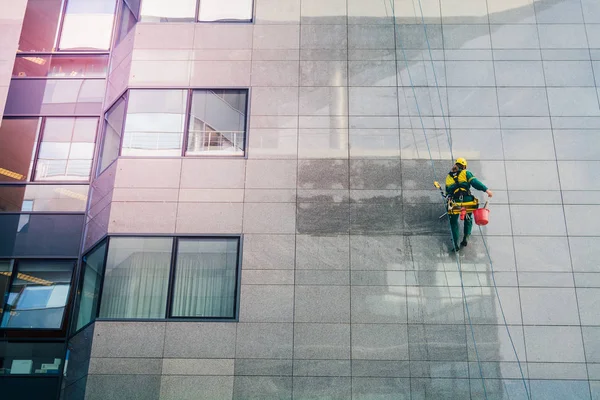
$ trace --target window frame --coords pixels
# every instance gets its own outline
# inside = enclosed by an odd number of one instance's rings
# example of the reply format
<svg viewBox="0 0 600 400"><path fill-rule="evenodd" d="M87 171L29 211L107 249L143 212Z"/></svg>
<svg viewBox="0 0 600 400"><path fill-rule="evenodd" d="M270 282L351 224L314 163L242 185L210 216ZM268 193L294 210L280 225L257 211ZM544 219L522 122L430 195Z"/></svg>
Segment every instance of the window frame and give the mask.
<svg viewBox="0 0 600 400"><path fill-rule="evenodd" d="M11 185L29 185L33 184L44 185L89 185L93 176L95 156L97 151L98 144L100 121L101 117L94 115L81 115L74 116L58 115L31 116L27 115L21 116L12 115L3 117L6 119L14 119L37 118L39 121L38 129L32 153L31 168L28 172L27 179L22 181L8 182L1 182L0 186ZM94 149L91 160L90 173L87 180L36 180L35 175L38 163L39 155L44 133L47 118L70 118L74 119L81 118L92 118L96 119L96 130L94 136Z"/></svg>
<svg viewBox="0 0 600 400"><path fill-rule="evenodd" d="M81 80L102 80L104 81L108 79L110 63L110 56L109 51L101 51L96 50L83 53L81 52L68 51L54 52L18 52L15 61L16 64L16 59L28 57L48 57L50 65L53 58L64 58L91 57L95 56L100 57L106 57L106 73L103 77L97 76L88 77L74 76L14 76L11 69L11 80ZM14 63L13 65L13 71L14 69Z"/></svg>
<svg viewBox="0 0 600 400"><path fill-rule="evenodd" d="M76 277L79 266L79 262L77 258L59 257L14 257L12 258L2 257L1 260L13 261L11 275L8 286L9 293L19 272L19 261L42 261L46 260L51 261L67 262L72 263L73 267L69 284L69 292L66 301L60 327L58 328L26 328L4 327L0 326L0 336L9 337L56 337L54 338L64 337L68 333L67 329L73 303L75 293L74 286L76 282ZM5 312L7 312L5 304L3 312L0 316L0 321L2 320ZM29 335L24 333L32 333Z"/></svg>
<svg viewBox="0 0 600 400"><path fill-rule="evenodd" d="M106 113L114 107L122 98L125 103L124 116L121 131L118 156L116 158L133 159L151 159L162 158L160 159L187 158L218 159L233 159L237 158L248 159L248 133L250 121L250 106L251 88L247 87L183 87L163 88L141 87L130 87L121 95L116 98L105 110L102 117L100 117L103 122L101 142L103 147L106 134L106 125L105 120ZM185 96L186 100L185 109L183 136L181 146L181 153L177 156L136 156L122 155L124 132L127 119L129 104L129 93L132 89L140 91L145 90L181 90L186 91ZM243 154L239 155L224 155L220 154L210 155L186 155L187 147L189 140L189 125L191 117L191 112L193 93L198 90L205 91L217 90L218 91L244 91L246 95L245 104L244 133ZM97 177L108 168L114 161L107 165L105 169L101 171L99 167L97 169ZM99 162L102 155L99 154L98 158ZM97 144L99 139L96 139Z"/></svg>
<svg viewBox="0 0 600 400"><path fill-rule="evenodd" d="M243 234L182 234L178 235L156 234L115 234L104 236L86 251L82 256L90 253L106 243L106 247L102 267L101 281L98 293L98 301L95 310L92 310L92 320L83 325L78 329L76 328L80 302L79 298L82 288L84 275L82 258L78 264L80 268L76 290L71 292L77 296L73 302L73 310L70 316L70 336L73 336L85 329L90 325L97 321L126 322L180 322L184 321L191 322L239 322L241 287L241 280L243 245ZM171 238L172 242L166 300L165 317L161 318L104 318L98 316L101 307L105 281L106 264L110 248L110 242L112 238ZM233 317L188 317L172 316L178 244L180 239L237 239L237 249Z"/></svg>

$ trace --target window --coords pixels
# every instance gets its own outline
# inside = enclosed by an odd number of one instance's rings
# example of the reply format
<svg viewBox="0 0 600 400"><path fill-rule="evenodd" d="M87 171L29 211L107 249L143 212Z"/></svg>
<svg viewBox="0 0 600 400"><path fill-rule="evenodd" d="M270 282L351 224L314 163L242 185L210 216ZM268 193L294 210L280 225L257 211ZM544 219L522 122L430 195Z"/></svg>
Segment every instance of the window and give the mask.
<svg viewBox="0 0 600 400"><path fill-rule="evenodd" d="M34 179L38 181L45 180L74 181L74 180L87 181L89 178L94 150L95 138L98 122L96 118L46 118L40 144L35 171Z"/></svg>
<svg viewBox="0 0 600 400"><path fill-rule="evenodd" d="M229 320L236 318L237 308L240 237L173 238L169 237L110 237L98 245L83 257L83 278L79 285L76 330L80 329L98 317L108 319L173 319L188 318Z"/></svg>
<svg viewBox="0 0 600 400"><path fill-rule="evenodd" d="M23 182L28 180L29 174L35 154L35 148L38 138L39 127L41 122L41 118L28 118L10 119L8 118L3 120L0 129L0 182Z"/></svg>
<svg viewBox="0 0 600 400"><path fill-rule="evenodd" d="M98 118L68 117L44 117L42 118L29 118L5 119L0 132L0 182L49 181L89 181L92 160L94 149Z"/></svg>
<svg viewBox="0 0 600 400"><path fill-rule="evenodd" d="M62 371L62 367L65 350L64 342L3 342L0 342L0 375L23 375L36 374L53 375L58 376ZM21 398L25 390L22 386L19 390L14 392L17 397L13 398ZM31 387L39 385L39 380L29 382ZM3 393L6 397L6 388L3 384ZM26 397L24 398L34 398L38 399L47 397Z"/></svg>
<svg viewBox="0 0 600 400"><path fill-rule="evenodd" d="M82 259L83 280L80 285L80 291L78 294L78 310L75 328L75 332L94 320L94 314L98 307L104 265L104 261L106 257L107 241L105 240L97 246Z"/></svg>
<svg viewBox="0 0 600 400"><path fill-rule="evenodd" d="M237 240L225 239L180 239L178 243L175 271L175 278L172 317L224 317L233 318L236 290L237 256Z"/></svg>
<svg viewBox="0 0 600 400"><path fill-rule="evenodd" d="M185 120L186 98L186 91L182 90L130 90L128 97L128 103L121 154L125 156L181 156L181 151Z"/></svg>
<svg viewBox="0 0 600 400"><path fill-rule="evenodd" d="M60 50L108 50L110 45L116 0L68 0L63 20L61 35L59 43Z"/></svg>
<svg viewBox="0 0 600 400"><path fill-rule="evenodd" d="M243 156L246 142L247 102L248 90L200 90L132 89L122 98L117 101L105 115L106 123L100 173L116 158L115 151L118 147L122 137L120 155L133 157L144 156L154 157L171 156ZM122 119L122 114L126 112L124 125ZM186 109L190 113L186 117Z"/></svg>
<svg viewBox="0 0 600 400"><path fill-rule="evenodd" d="M105 92L105 79L11 79L4 115L9 116L68 115L100 115L102 111L102 104Z"/></svg>
<svg viewBox="0 0 600 400"><path fill-rule="evenodd" d="M43 55L37 55L35 56L17 56L15 62L12 74L13 78L46 77L59 78L104 78L107 74L108 56L103 55L85 56Z"/></svg>
<svg viewBox="0 0 600 400"><path fill-rule="evenodd" d="M137 16L139 15L139 11L140 7L139 0L122 0L122 2L119 20L117 35L116 44L120 43L125 37L133 28L137 22Z"/></svg>
<svg viewBox="0 0 600 400"><path fill-rule="evenodd" d="M198 20L203 22L226 21L251 21L253 12L253 0L180 0L176 2L166 2L163 0L143 0L141 7L141 22L181 22Z"/></svg>
<svg viewBox="0 0 600 400"><path fill-rule="evenodd" d="M12 267L13 263L12 260L0 260L0 317L3 313L5 304L6 293L7 295L8 291L12 274Z"/></svg>
<svg viewBox="0 0 600 400"><path fill-rule="evenodd" d="M53 52L59 50L75 51L84 50L99 50L104 51L109 49L115 10L115 0L28 0L24 18L22 31L19 43L19 52Z"/></svg>
<svg viewBox="0 0 600 400"><path fill-rule="evenodd" d="M244 155L244 150L246 115L246 91L242 90L193 90L192 95L186 155Z"/></svg>
<svg viewBox="0 0 600 400"><path fill-rule="evenodd" d="M196 0L180 0L176 2L167 2L163 0L142 0L141 7L141 15L140 17L142 22L179 22L194 21L194 17L196 8Z"/></svg>
<svg viewBox="0 0 600 400"><path fill-rule="evenodd" d="M252 21L253 5L252 0L200 0L198 20L201 21Z"/></svg>
<svg viewBox="0 0 600 400"><path fill-rule="evenodd" d="M120 98L116 102L108 111L105 115L104 134L102 146L102 152L100 156L99 167L99 173L103 172L113 161L117 159L119 152L121 137L125 115L125 107L126 103L124 98Z"/></svg>
<svg viewBox="0 0 600 400"><path fill-rule="evenodd" d="M105 269L103 293L99 316L103 318L113 318L117 319L130 318L164 318L165 314L172 244L172 238L112 238L110 244Z"/></svg>
<svg viewBox="0 0 600 400"><path fill-rule="evenodd" d="M5 302L2 315L1 328L7 328L61 329L65 310L68 300L70 291L72 274L75 263L71 261L43 260L17 260L13 265L13 271L10 275L11 280L10 287L5 293Z"/></svg>

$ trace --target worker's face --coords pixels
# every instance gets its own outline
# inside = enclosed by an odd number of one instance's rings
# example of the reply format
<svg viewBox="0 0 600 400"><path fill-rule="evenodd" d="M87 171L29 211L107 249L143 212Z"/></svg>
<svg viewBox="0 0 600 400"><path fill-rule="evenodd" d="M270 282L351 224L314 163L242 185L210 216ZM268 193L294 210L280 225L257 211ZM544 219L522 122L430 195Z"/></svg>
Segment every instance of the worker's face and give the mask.
<svg viewBox="0 0 600 400"><path fill-rule="evenodd" d="M458 165L455 164L455 166L454 164L451 170L452 172L456 172L459 171Z"/></svg>

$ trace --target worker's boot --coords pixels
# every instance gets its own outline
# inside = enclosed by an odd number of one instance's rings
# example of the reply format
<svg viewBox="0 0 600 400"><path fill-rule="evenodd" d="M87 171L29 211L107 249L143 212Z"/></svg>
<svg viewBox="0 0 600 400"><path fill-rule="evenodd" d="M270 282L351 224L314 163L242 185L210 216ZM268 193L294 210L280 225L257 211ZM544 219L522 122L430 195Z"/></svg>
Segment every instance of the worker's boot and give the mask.
<svg viewBox="0 0 600 400"><path fill-rule="evenodd" d="M468 240L470 235L465 235L461 243L459 244L463 247L466 247L468 244Z"/></svg>

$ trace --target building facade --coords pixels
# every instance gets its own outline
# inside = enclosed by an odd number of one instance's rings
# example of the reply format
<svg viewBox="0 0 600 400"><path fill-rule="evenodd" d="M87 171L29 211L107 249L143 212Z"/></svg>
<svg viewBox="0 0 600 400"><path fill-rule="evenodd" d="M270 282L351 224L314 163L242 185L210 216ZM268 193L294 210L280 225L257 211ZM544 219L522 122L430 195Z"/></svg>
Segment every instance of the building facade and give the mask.
<svg viewBox="0 0 600 400"><path fill-rule="evenodd" d="M0 0L0 314L0 391L6 399L533 399L600 399L600 78L600 3L594 0ZM443 182L455 157L466 157L469 169L495 193L491 200L478 191L480 203L490 200L490 224L475 228L467 246L454 255L443 201L432 181Z"/></svg>

